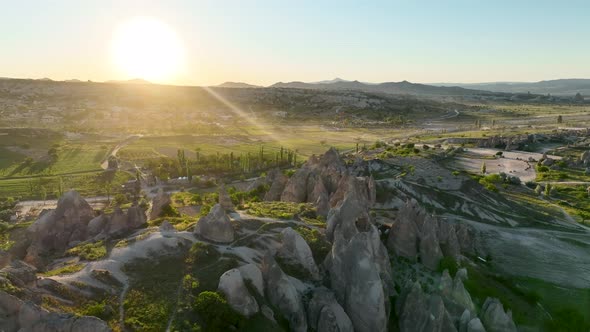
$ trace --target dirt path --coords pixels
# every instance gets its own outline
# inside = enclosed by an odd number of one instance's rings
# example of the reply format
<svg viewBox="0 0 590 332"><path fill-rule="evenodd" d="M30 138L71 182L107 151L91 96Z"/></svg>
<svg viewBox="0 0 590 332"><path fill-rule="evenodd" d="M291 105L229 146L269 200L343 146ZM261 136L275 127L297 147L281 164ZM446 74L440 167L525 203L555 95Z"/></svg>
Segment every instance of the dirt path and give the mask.
<svg viewBox="0 0 590 332"><path fill-rule="evenodd" d="M117 154L119 150L132 142L137 139L142 137L144 135L133 135L128 137L124 140L115 146L113 149L104 160L101 164L101 168L105 171L108 167L108 159L111 157L116 157Z"/></svg>

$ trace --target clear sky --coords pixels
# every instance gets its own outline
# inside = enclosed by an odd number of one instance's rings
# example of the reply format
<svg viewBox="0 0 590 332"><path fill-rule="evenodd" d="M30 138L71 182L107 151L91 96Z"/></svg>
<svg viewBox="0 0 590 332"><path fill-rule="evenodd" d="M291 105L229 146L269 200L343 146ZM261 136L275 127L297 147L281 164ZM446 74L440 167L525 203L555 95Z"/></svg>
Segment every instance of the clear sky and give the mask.
<svg viewBox="0 0 590 332"><path fill-rule="evenodd" d="M174 76L159 81L166 83L200 85L211 85L229 81L241 81L264 86L279 81L316 81L337 77L375 82L408 80L414 82L457 82L532 81L561 78L590 78L590 1L499 0L441 1L321 1L255 1L200 1L66 0L60 1L0 0L0 77L106 80L132 78L113 64L111 43L120 25L137 16L150 17L162 22L172 29L183 45L184 65Z"/></svg>

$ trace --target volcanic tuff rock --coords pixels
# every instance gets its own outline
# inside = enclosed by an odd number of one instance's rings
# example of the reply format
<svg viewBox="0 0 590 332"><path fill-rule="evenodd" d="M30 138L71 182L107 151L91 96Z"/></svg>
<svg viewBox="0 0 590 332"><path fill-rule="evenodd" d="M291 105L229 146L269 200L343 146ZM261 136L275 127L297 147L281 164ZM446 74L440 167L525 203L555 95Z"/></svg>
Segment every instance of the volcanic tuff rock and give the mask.
<svg viewBox="0 0 590 332"><path fill-rule="evenodd" d="M436 295L429 295L424 293L419 283L415 282L410 291L404 298L400 307L399 322L400 331L404 332L407 331L427 332L434 331L456 331L451 318L445 308L444 303L440 296Z"/></svg>
<svg viewBox="0 0 590 332"><path fill-rule="evenodd" d="M0 320L0 330L8 332L24 331L41 331L72 332L104 332L111 331L106 322L94 317L86 316L77 316L69 314L61 314L50 312L29 302L25 302L0 290L0 314L3 316Z"/></svg>
<svg viewBox="0 0 590 332"><path fill-rule="evenodd" d="M416 200L410 199L399 210L396 218L389 232L386 246L396 255L415 261L419 252L421 262L427 267L433 270L437 268L440 260L443 256L452 257L456 260L460 258L462 252L471 255L475 254L474 233L470 226L463 224L452 224L429 215L423 208L419 206Z"/></svg>
<svg viewBox="0 0 590 332"><path fill-rule="evenodd" d="M219 279L218 291L222 292L225 296L230 306L235 310L244 316L249 317L255 314L259 311L259 307L254 297L249 293L242 277L241 272L237 269L232 269L225 272Z"/></svg>
<svg viewBox="0 0 590 332"><path fill-rule="evenodd" d="M517 331L516 327L513 321L511 312L509 311L506 313L501 302L495 298L487 298L482 307L481 313L482 320L487 332L513 332Z"/></svg>
<svg viewBox="0 0 590 332"><path fill-rule="evenodd" d="M324 287L320 287L313 290L313 294L307 308L308 320L309 326L317 331L351 332L355 331L354 330L352 323L344 310L337 301L332 291Z"/></svg>
<svg viewBox="0 0 590 332"><path fill-rule="evenodd" d="M24 260L28 263L38 267L43 265L43 256L51 252L63 252L68 246L87 239L87 226L89 221L94 218L94 212L90 205L75 191L70 191L65 194L58 201L57 208L44 214L26 230L31 241Z"/></svg>
<svg viewBox="0 0 590 332"><path fill-rule="evenodd" d="M163 208L171 203L171 197L160 188L158 191L157 195L153 198L150 212L149 213L149 220L152 220L157 218L161 216Z"/></svg>
<svg viewBox="0 0 590 332"><path fill-rule="evenodd" d="M112 215L101 215L91 220L88 224L88 233L89 237L96 237L109 238L123 235L146 224L146 217L144 211L140 208L136 206L131 206L125 214L120 208L116 208Z"/></svg>
<svg viewBox="0 0 590 332"><path fill-rule="evenodd" d="M305 311L301 297L296 288L285 273L281 269L270 253L264 256L262 267L262 271L265 283L265 293L271 304L279 309L282 315L287 319L292 330L298 332L306 332L308 326Z"/></svg>
<svg viewBox="0 0 590 332"><path fill-rule="evenodd" d="M221 185L219 189L219 205L226 211L232 211L234 210L234 206L232 201L229 195L226 190L224 185Z"/></svg>
<svg viewBox="0 0 590 332"><path fill-rule="evenodd" d="M211 210L208 215L201 218L200 219L197 224L194 232L204 238L211 241L221 243L228 243L234 241L235 234L229 217L225 214L224 210L220 204L216 204Z"/></svg>
<svg viewBox="0 0 590 332"><path fill-rule="evenodd" d="M280 171L280 169L272 169L267 175L267 180L270 185L270 187L264 198L265 201L277 201L281 199L281 195L284 190L289 178Z"/></svg>
<svg viewBox="0 0 590 332"><path fill-rule="evenodd" d="M314 260L312 252L309 246L300 234L288 226L281 233L281 240L282 244L277 253L277 257L280 257L282 261L287 264L297 266L303 268L310 277L317 280L320 279L319 270Z"/></svg>
<svg viewBox="0 0 590 332"><path fill-rule="evenodd" d="M307 197L307 182L310 172L308 168L304 167L297 170L289 179L281 196L281 201L299 203L305 202Z"/></svg>
<svg viewBox="0 0 590 332"><path fill-rule="evenodd" d="M250 263L250 264L243 265L238 268L239 269L243 279L252 283L252 286L257 290L260 295L264 296L264 282L261 270L255 265Z"/></svg>
<svg viewBox="0 0 590 332"><path fill-rule="evenodd" d="M432 222L432 219L426 218L425 220L430 224L424 225L419 244L420 260L423 265L432 270L437 270L439 263L443 256L441 251L435 229L436 223Z"/></svg>

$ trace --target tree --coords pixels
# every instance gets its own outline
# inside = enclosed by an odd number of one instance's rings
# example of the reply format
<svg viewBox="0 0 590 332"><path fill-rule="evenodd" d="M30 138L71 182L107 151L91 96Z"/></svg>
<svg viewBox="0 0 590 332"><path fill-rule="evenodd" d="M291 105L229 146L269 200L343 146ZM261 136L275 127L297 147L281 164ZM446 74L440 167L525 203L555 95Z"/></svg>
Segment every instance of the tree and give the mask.
<svg viewBox="0 0 590 332"><path fill-rule="evenodd" d="M483 162L481 166L481 172L482 174L486 174L487 167L486 166L485 162Z"/></svg>
<svg viewBox="0 0 590 332"><path fill-rule="evenodd" d="M557 119L557 123L560 124L564 121L563 120L562 115L558 115Z"/></svg>
<svg viewBox="0 0 590 332"><path fill-rule="evenodd" d="M545 189L544 193L546 197L550 197L551 192L552 188L550 183L547 183L545 187Z"/></svg>
<svg viewBox="0 0 590 332"><path fill-rule="evenodd" d="M577 92L574 98L577 101L584 101L584 97L578 92L578 94Z"/></svg>

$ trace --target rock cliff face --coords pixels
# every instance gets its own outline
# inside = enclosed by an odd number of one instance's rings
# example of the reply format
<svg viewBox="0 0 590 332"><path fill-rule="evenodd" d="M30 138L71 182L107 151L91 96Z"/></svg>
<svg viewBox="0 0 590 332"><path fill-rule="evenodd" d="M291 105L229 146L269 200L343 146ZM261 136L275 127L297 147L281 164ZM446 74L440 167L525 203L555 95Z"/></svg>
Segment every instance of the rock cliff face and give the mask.
<svg viewBox="0 0 590 332"><path fill-rule="evenodd" d="M229 218L220 204L216 204L211 210L208 215L201 218L198 222L195 228L195 234L199 235L207 240L220 243L229 243L234 241L235 235L231 222Z"/></svg>
<svg viewBox="0 0 590 332"><path fill-rule="evenodd" d="M50 312L29 302L25 302L0 290L0 314L3 316L0 320L0 330L8 332L27 331L44 331L67 332L106 332L111 331L106 322L94 317L84 316L77 316L69 314L61 314Z"/></svg>

